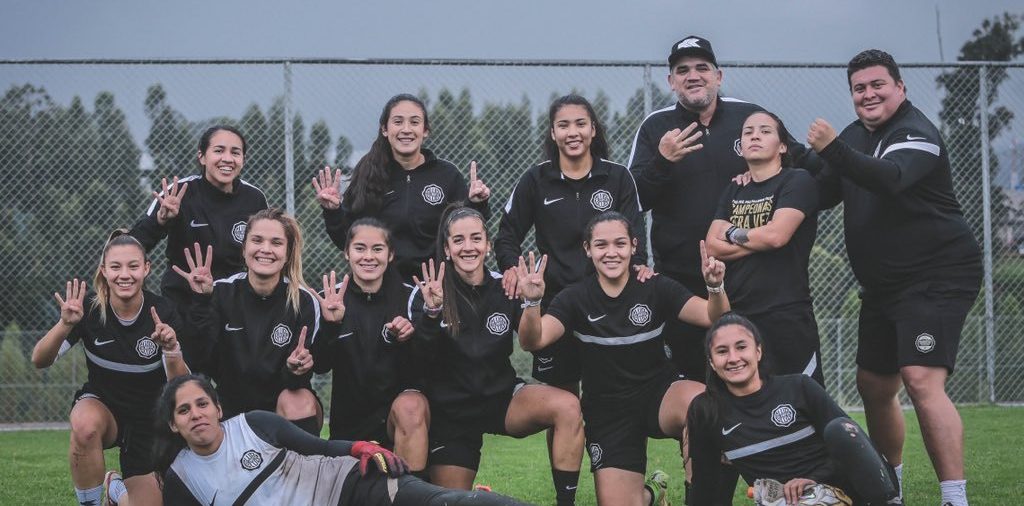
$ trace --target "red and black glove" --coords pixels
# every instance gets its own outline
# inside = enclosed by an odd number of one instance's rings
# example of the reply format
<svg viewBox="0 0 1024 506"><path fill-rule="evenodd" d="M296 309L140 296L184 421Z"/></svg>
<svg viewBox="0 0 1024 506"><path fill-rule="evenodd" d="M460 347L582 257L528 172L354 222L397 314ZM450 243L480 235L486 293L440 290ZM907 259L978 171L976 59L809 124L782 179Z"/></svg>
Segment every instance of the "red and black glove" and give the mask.
<svg viewBox="0 0 1024 506"><path fill-rule="evenodd" d="M360 463L359 469L361 474L365 476L368 470L368 462L372 460L379 471L393 478L396 478L409 472L408 464L402 459L387 449L380 446L375 441L357 441L353 443L350 453L351 456L359 459Z"/></svg>

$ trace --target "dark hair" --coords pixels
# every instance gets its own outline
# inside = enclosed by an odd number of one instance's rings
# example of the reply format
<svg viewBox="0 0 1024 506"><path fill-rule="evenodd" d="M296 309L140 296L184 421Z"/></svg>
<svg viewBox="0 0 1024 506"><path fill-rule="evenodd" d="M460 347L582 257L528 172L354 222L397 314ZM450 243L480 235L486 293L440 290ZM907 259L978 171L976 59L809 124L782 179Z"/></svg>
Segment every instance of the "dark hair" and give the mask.
<svg viewBox="0 0 1024 506"><path fill-rule="evenodd" d="M170 427L174 420L174 414L176 406L176 393L185 384L189 382L195 382L210 398L215 405L220 406L219 396L209 379L205 376L200 374L190 374L172 378L164 385L158 398L154 410L154 430L153 459L158 478L161 479L180 451L188 445L181 435L172 431Z"/></svg>
<svg viewBox="0 0 1024 506"><path fill-rule="evenodd" d="M882 66L886 68L889 74L893 79L897 83L902 81L899 68L894 59L890 54L884 51L876 49L869 49L856 54L849 62L847 67L848 83L852 91L852 75L856 72L872 66Z"/></svg>
<svg viewBox="0 0 1024 506"><path fill-rule="evenodd" d="M347 250L354 237L356 228L365 226L375 228L381 230L384 236L385 242L389 250L393 250L391 239L391 231L383 221L373 217L364 217L356 220L351 224L347 232L344 249Z"/></svg>
<svg viewBox="0 0 1024 506"><path fill-rule="evenodd" d="M426 105L417 97L410 94L400 94L392 97L385 104L379 119L376 137L370 149L357 163L352 173L351 181L344 194L343 201L347 202L350 210L357 214L373 214L381 208L384 194L388 191L389 178L388 173L389 166L394 160L391 144L383 132L390 117L392 109L399 103L406 101L416 104L423 112L424 129L429 132L429 121Z"/></svg>
<svg viewBox="0 0 1024 506"><path fill-rule="evenodd" d="M134 236L130 235L128 229L120 228L111 232L103 248L97 269L93 280L95 292L93 300L93 307L99 310L99 315L101 323L106 323L106 308L108 304L110 296L110 289L103 274L103 270L106 256L110 249L116 246L121 246L125 245L137 247L142 253L144 263L149 263L145 248Z"/></svg>
<svg viewBox="0 0 1024 506"><path fill-rule="evenodd" d="M726 408L725 403L728 393L725 383L710 366L712 354L711 344L714 337L720 329L732 325L737 325L745 329L752 337L756 345L762 347L762 353L765 353L765 345L757 326L747 318L734 312L729 312L724 314L710 327L705 336L704 348L706 372L706 390L704 395L696 400L691 406L688 416L696 417L702 425L709 426L717 424L720 415ZM758 375L763 381L770 375L766 364L758 364Z"/></svg>
<svg viewBox="0 0 1024 506"><path fill-rule="evenodd" d="M628 237L631 241L636 239L631 223L624 215L616 211L605 211L592 218L586 225L583 236L585 243L589 243L592 239L593 231L597 224L609 221L617 221L622 223L626 228Z"/></svg>
<svg viewBox="0 0 1024 506"><path fill-rule="evenodd" d="M473 208L466 206L464 202L455 202L446 207L441 216L436 245L436 260L439 265L442 261L446 263L446 274L442 282L444 294L442 315L452 336L457 336L459 331L459 314L456 296L462 299L472 306L478 302L477 297L472 297L459 289L455 279L457 275L452 261L445 253L445 247L450 234L450 227L457 221L468 218L474 218L480 220L483 225L485 240L490 240L486 225L486 220L480 212Z"/></svg>
<svg viewBox="0 0 1024 506"><path fill-rule="evenodd" d="M775 121L777 133L781 143L786 144L787 148L786 152L781 154L781 167L794 167L794 159L788 148L788 145L795 141L783 122L775 113L765 110L757 110L748 115L744 122L752 116L756 114L763 114L767 115Z"/></svg>
<svg viewBox="0 0 1024 506"><path fill-rule="evenodd" d="M545 154L555 167L559 167L560 152L556 143L550 134L553 130L555 117L559 110L568 105L577 105L585 108L594 127L595 133L590 145L590 153L595 160L608 158L609 149L603 124L599 122L595 110L587 99L577 94L569 94L556 99L549 108L548 118L549 122L549 135L545 136L544 146Z"/></svg>
<svg viewBox="0 0 1024 506"><path fill-rule="evenodd" d="M242 142L242 153L245 154L247 150L247 142L245 137L240 130L230 125L219 124L210 127L201 134L198 144L198 152L201 154L205 154L210 145L211 140L213 135L220 131L228 131L238 136Z"/></svg>

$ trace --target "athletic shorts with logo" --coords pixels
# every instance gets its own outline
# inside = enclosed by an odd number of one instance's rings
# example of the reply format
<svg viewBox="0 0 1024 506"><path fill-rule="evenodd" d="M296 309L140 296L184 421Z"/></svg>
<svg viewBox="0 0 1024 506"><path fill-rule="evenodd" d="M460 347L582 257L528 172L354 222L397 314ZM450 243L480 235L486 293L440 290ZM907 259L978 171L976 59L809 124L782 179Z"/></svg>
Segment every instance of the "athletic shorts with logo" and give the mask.
<svg viewBox="0 0 1024 506"><path fill-rule="evenodd" d="M153 472L155 468L152 458L152 451L155 439L154 422L151 417L130 416L111 407L95 387L87 383L73 396L72 408L81 400L89 398L95 399L104 404L113 416L117 427L117 433L114 441L109 448L119 446L119 458L121 473L124 478L143 475ZM152 406L139 406L139 413L152 413Z"/></svg>
<svg viewBox="0 0 1024 506"><path fill-rule="evenodd" d="M585 396L582 409L585 424L586 448L591 460L591 472L604 468L615 468L646 474L647 454L647 437L662 439L669 437L661 431L658 416L664 395L675 380L672 376L662 376L637 389L633 395L618 399L614 402L588 401Z"/></svg>

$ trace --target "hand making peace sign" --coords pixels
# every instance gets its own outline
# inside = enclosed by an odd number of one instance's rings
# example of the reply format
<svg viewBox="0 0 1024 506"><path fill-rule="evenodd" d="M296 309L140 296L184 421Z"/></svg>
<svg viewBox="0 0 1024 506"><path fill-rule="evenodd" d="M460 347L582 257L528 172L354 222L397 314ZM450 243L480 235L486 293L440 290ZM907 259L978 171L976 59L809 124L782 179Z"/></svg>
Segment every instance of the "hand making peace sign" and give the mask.
<svg viewBox="0 0 1024 506"><path fill-rule="evenodd" d="M316 198L321 207L328 210L335 210L340 207L342 196L340 192L341 173L340 169L336 169L332 175L331 168L325 165L325 168L320 170L312 180L312 185L316 192Z"/></svg>
<svg viewBox="0 0 1024 506"><path fill-rule="evenodd" d="M441 262L439 266L435 272L434 258L429 259L429 267L427 261L421 264L423 280L413 276L414 282L420 287L426 308L435 310L441 307L443 303L443 286L442 284L445 273L445 263Z"/></svg>
<svg viewBox="0 0 1024 506"><path fill-rule="evenodd" d="M86 282L75 279L67 282L65 299L61 298L58 292L54 292L54 296L60 307L60 316L61 322L70 327L80 322L84 315L84 300L86 293Z"/></svg>
<svg viewBox="0 0 1024 506"><path fill-rule="evenodd" d="M167 222L177 217L180 211L181 202L188 188L188 183L183 183L179 189L177 176L175 176L172 181L171 185L168 185L166 177L161 179L162 192L157 192L153 191L153 196L160 202L160 207L157 213L157 221L161 226L166 225Z"/></svg>
<svg viewBox="0 0 1024 506"><path fill-rule="evenodd" d="M336 273L333 269L329 275L323 274L323 297L318 293L315 294L319 300L323 317L326 321L334 323L340 322L344 319L345 311L344 298L350 278L349 275L345 275L339 285L336 280Z"/></svg>
<svg viewBox="0 0 1024 506"><path fill-rule="evenodd" d="M201 251L201 247L199 243L194 244L195 255L194 260L192 253L188 248L184 249L185 257L190 270L187 272L174 264L172 267L174 271L187 280L192 291L197 294L204 294L208 295L212 293L213 289L212 260L212 246L207 246L205 262Z"/></svg>
<svg viewBox="0 0 1024 506"><path fill-rule="evenodd" d="M490 190L481 179L478 179L477 169L477 165L475 161L472 161L470 167L470 175L468 199L474 203L479 203L487 200L490 196Z"/></svg>
<svg viewBox="0 0 1024 506"><path fill-rule="evenodd" d="M543 298L545 289L544 274L547 262L547 255L542 255L539 265L535 262L535 252L529 252L528 262L521 255L519 258L519 264L517 268L517 276L518 278L517 289L518 296L525 301L537 301Z"/></svg>

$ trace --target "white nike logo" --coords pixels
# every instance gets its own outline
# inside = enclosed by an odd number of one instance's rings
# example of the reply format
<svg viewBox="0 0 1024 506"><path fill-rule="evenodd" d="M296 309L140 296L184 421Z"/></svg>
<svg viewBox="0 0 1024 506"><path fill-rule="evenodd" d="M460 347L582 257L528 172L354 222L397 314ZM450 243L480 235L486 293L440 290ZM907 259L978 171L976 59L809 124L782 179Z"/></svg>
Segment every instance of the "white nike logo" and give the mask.
<svg viewBox="0 0 1024 506"><path fill-rule="evenodd" d="M114 342L114 338L106 341L100 341L99 339L95 339L93 343L97 346L101 346Z"/></svg>
<svg viewBox="0 0 1024 506"><path fill-rule="evenodd" d="M206 223L198 223L194 220L193 219L190 223L190 227L195 228L207 226L210 224Z"/></svg>
<svg viewBox="0 0 1024 506"><path fill-rule="evenodd" d="M244 327L240 327L234 328L236 327L232 327L228 324L225 324L224 330L227 331L236 331L243 330Z"/></svg>
<svg viewBox="0 0 1024 506"><path fill-rule="evenodd" d="M577 488L577 486L566 486L565 489L568 490L576 490Z"/></svg>
<svg viewBox="0 0 1024 506"><path fill-rule="evenodd" d="M600 320L607 316L607 314L604 314L598 317L591 317L588 313L587 317L588 321L593 322L599 321Z"/></svg>
<svg viewBox="0 0 1024 506"><path fill-rule="evenodd" d="M926 140L926 137L913 137L908 134L907 136L907 140L910 141L922 140Z"/></svg>
<svg viewBox="0 0 1024 506"><path fill-rule="evenodd" d="M546 198L544 200L544 205L546 206L564 199L564 196L560 198L552 199L550 200Z"/></svg>
<svg viewBox="0 0 1024 506"><path fill-rule="evenodd" d="M549 370L553 368L555 366L538 366L537 369L538 372L541 372Z"/></svg>
<svg viewBox="0 0 1024 506"><path fill-rule="evenodd" d="M742 424L742 422L740 422L735 425L727 430L723 427L721 432L723 436L728 435Z"/></svg>
<svg viewBox="0 0 1024 506"><path fill-rule="evenodd" d="M437 447L430 450L430 453L434 453L446 447L443 445L438 447Z"/></svg>
<svg viewBox="0 0 1024 506"><path fill-rule="evenodd" d="M538 361L542 363L549 363L554 360L554 357L537 357Z"/></svg>
<svg viewBox="0 0 1024 506"><path fill-rule="evenodd" d="M388 192L384 195L389 195L395 193L395 190L392 190Z"/></svg>
<svg viewBox="0 0 1024 506"><path fill-rule="evenodd" d="M348 333L339 335L338 338L341 339L350 336L354 334L354 332L350 332Z"/></svg>
<svg viewBox="0 0 1024 506"><path fill-rule="evenodd" d="M443 320L441 320L440 323L440 327L443 328L448 328L449 325Z"/></svg>

